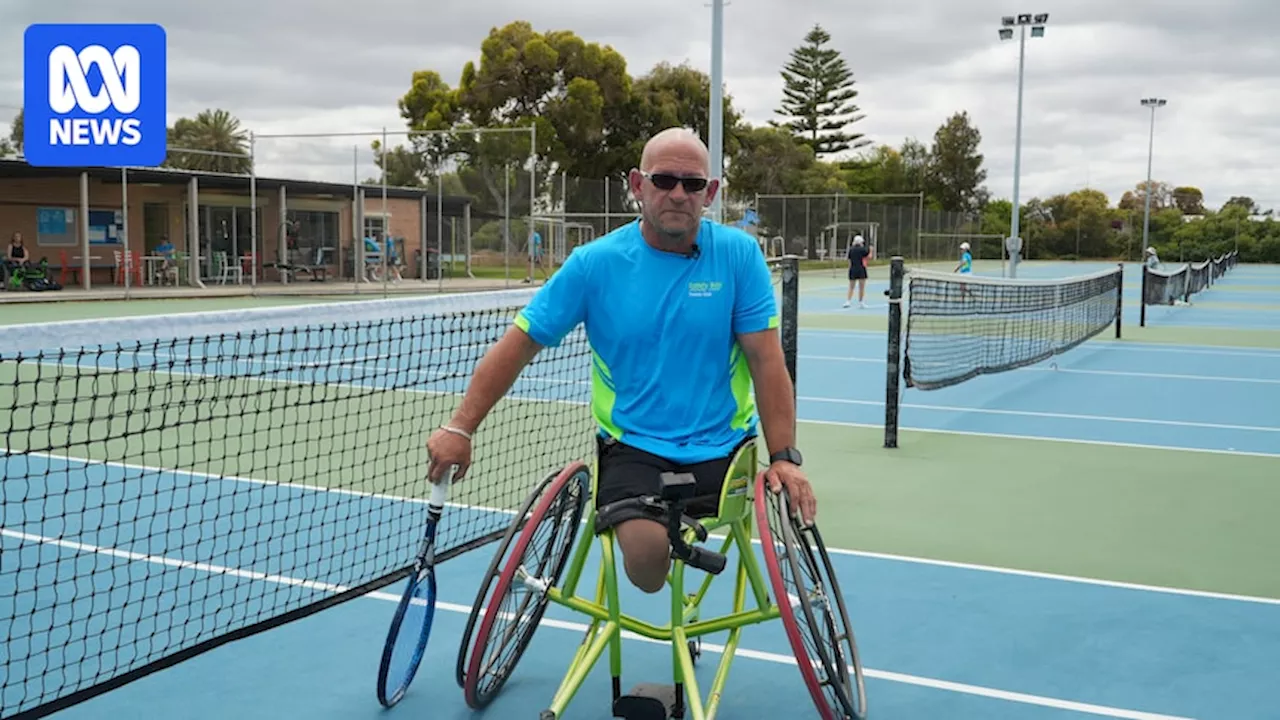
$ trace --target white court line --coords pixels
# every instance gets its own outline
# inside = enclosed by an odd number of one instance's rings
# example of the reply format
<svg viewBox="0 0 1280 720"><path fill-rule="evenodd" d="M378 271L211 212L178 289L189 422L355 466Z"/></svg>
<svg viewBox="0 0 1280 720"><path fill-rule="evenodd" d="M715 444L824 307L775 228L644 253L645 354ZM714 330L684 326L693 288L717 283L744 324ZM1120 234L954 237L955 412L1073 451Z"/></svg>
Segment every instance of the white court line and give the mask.
<svg viewBox="0 0 1280 720"><path fill-rule="evenodd" d="M1140 584L1009 568L828 547L828 553L984 572L1114 588L1228 601L1280 606L1280 598L1274 598ZM0 447L0 453L22 454L46 459L154 473L167 473L203 481L216 480L351 496L425 505L426 499L297 483L272 481L236 476L221 476L201 472L117 462L86 459L40 452L22 452ZM449 501L447 506L459 509L513 516L514 510ZM882 426L831 422L809 421L818 424L878 428ZM967 435L983 435L978 433L945 430L928 432ZM1035 439L1009 435L1013 439ZM752 543L758 545L759 539L753 538ZM1117 445L1105 442L1096 444ZM722 539L722 535L711 534Z"/></svg>
<svg viewBox="0 0 1280 720"><path fill-rule="evenodd" d="M1129 720L1190 720L1186 718L1091 704L893 672L864 668L866 677L904 684L1025 704ZM151 563L177 568L313 589L337 594L349 590L343 586L204 563L151 555L14 531L0 527L0 535L23 541L52 545L80 552L101 554L126 560ZM795 657L739 647L735 655L766 662L795 666ZM581 634L588 630L587 624L544 618L540 624ZM437 608L461 614L469 614L473 608L462 604L437 602ZM376 590L363 597L398 603L401 596ZM703 649L720 654L726 649L721 645L703 643ZM633 640L643 639L629 632L623 632L625 638Z"/></svg>
<svg viewBox="0 0 1280 720"><path fill-rule="evenodd" d="M1236 346L1211 346L1203 345L1193 346L1125 340L1092 339L1078 348L1103 349L1110 351L1189 354L1197 355L1252 357L1266 359L1280 359L1280 351L1267 348L1252 348ZM801 328L798 334L847 339L862 337L884 339L887 331L864 330L808 329Z"/></svg>
<svg viewBox="0 0 1280 720"><path fill-rule="evenodd" d="M1100 415L1011 410L905 403L900 403L901 408L942 412L968 413L1024 417L1032 417L1132 424L1145 424L1165 426L1280 433L1280 427L1227 424L1123 417ZM884 406L884 401L859 400L806 396L799 396L798 400L820 403L871 406Z"/></svg>
<svg viewBox="0 0 1280 720"><path fill-rule="evenodd" d="M1280 379L1275 379L1240 377L1185 374L1158 373L1104 370L1092 370L1056 367L1024 367L1015 369L1011 372L1036 372L1115 376L1214 382L1231 382L1280 385ZM798 359L837 362L872 363L885 364L886 358L870 358L816 355L798 355Z"/></svg>
<svg viewBox="0 0 1280 720"><path fill-rule="evenodd" d="M900 431L936 434L957 435L978 438L991 438L1024 441L1035 441L1146 450L1178 453L1182 452L1275 459L1280 459L1280 453L1273 453L1227 449L1200 448L1187 446L1160 445L1028 434L995 433L899 425ZM883 430L885 423L864 423L848 421L820 420L800 418L798 423Z"/></svg>

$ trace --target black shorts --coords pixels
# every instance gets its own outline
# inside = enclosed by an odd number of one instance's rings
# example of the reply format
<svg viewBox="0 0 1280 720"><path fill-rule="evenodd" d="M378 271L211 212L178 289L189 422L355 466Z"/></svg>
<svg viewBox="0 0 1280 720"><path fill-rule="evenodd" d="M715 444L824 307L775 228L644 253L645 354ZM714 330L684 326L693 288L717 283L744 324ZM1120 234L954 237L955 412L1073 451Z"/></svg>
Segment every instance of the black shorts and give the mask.
<svg viewBox="0 0 1280 720"><path fill-rule="evenodd" d="M867 268L859 264L849 268L848 277L850 280L861 279L866 279L868 276Z"/></svg>
<svg viewBox="0 0 1280 720"><path fill-rule="evenodd" d="M694 474L696 481L695 498L686 505L685 514L695 518L712 517L718 512L721 490L726 476L740 445L725 457L698 463L682 465L623 443L612 438L599 437L597 443L598 449L596 507L597 511L596 532L602 532L624 521L634 519L648 519L666 522L661 513L639 505L614 509L609 506L620 501L647 496L659 497L661 493L661 474L666 472ZM743 444L754 441L755 437L749 437Z"/></svg>

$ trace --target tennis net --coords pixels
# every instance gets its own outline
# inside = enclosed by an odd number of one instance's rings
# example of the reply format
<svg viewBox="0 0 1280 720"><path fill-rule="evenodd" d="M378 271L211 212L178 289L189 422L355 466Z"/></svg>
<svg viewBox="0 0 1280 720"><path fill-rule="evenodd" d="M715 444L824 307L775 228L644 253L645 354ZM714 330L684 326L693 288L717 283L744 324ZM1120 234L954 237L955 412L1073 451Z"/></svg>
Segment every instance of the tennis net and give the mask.
<svg viewBox="0 0 1280 720"><path fill-rule="evenodd" d="M1186 299L1190 282L1190 265L1183 264L1175 271L1165 271L1144 266L1143 273L1142 293L1144 305L1172 305L1177 301Z"/></svg>
<svg viewBox="0 0 1280 720"><path fill-rule="evenodd" d="M425 526L427 495L425 437L452 414L477 360L506 331L532 290L4 328L0 346L0 433L4 446L0 506L0 636L6 648L0 660L0 717L41 717L225 643L304 616L395 582L407 574ZM437 551L441 561L497 538L537 477L595 451L589 399L591 350L581 329L538 355L475 438L474 463L438 528Z"/></svg>
<svg viewBox="0 0 1280 720"><path fill-rule="evenodd" d="M1123 266L1081 276L1056 279L1015 279L953 274L916 269L907 271L899 257L891 263L888 376L886 399L886 447L896 447L899 395L899 376L907 388L933 390L955 385L985 374L1001 373L1034 364L1076 347L1114 325L1117 338L1121 334ZM905 328L902 319L902 304L907 305Z"/></svg>
<svg viewBox="0 0 1280 720"><path fill-rule="evenodd" d="M1172 271L1143 266L1140 319L1140 326L1146 326L1147 306L1173 306L1179 302L1190 303L1191 298L1210 287L1237 263L1237 250L1201 262L1183 263Z"/></svg>
<svg viewBox="0 0 1280 720"><path fill-rule="evenodd" d="M225 644L321 611L403 579L410 570L426 519L426 435L452 415L477 363L536 291L524 290L6 327L0 337L0 430L3 479L0 489L0 719L43 717ZM441 563L499 538L536 480L574 460L592 458L596 428L590 410L592 352L581 326L537 356L490 415L473 442L473 463L437 528L436 559ZM794 379L798 312L797 260L783 257L780 312L784 354Z"/></svg>

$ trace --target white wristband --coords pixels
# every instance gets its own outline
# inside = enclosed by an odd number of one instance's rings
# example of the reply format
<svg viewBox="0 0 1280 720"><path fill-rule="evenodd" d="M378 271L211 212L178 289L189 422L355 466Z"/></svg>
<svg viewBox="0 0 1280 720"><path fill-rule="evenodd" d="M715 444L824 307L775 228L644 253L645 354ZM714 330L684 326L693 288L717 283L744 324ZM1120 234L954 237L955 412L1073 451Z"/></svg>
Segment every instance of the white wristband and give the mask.
<svg viewBox="0 0 1280 720"><path fill-rule="evenodd" d="M470 441L472 439L472 435L464 430L450 425L442 425L439 429L463 437Z"/></svg>

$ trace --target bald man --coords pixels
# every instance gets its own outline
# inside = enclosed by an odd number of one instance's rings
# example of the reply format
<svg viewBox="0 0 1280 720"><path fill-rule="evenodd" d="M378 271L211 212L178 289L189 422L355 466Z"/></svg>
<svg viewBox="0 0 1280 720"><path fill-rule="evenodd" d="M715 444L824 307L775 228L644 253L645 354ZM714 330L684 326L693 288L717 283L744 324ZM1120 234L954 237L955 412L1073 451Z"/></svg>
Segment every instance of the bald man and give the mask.
<svg viewBox="0 0 1280 720"><path fill-rule="evenodd" d="M743 231L702 218L718 189L718 181L709 179L708 149L692 132L674 127L649 139L638 167L629 173L630 190L643 206L640 219L570 253L564 265L518 314L512 326L478 364L463 400L449 423L433 432L428 440L431 481L438 481L448 465L458 465L461 478L470 462L471 440L486 416L542 347L554 346L581 323L595 352L592 411L598 427L597 533L612 528L623 554L626 573L635 586L648 593L661 591L669 572L671 551L661 513L645 500L659 496L663 472L690 473L696 478L696 499L686 511L693 517L714 516L725 475L737 450L755 438L762 424L771 462L760 478L776 492L784 486L806 522L815 518L816 502L795 447L793 391L778 333L778 315L769 268L754 239Z"/></svg>

